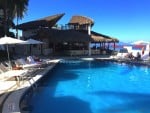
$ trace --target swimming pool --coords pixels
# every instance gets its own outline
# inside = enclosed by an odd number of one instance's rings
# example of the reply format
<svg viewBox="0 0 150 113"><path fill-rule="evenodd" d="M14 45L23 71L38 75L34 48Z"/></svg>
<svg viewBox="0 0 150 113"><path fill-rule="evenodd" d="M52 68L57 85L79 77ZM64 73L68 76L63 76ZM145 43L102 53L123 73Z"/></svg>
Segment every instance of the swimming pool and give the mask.
<svg viewBox="0 0 150 113"><path fill-rule="evenodd" d="M33 95L29 103L33 106L32 113L150 113L150 68L141 66L129 65L123 63L121 64L115 62L105 61L83 61L80 60L76 61L67 61L59 63L52 71L48 73L48 74L38 89Z"/></svg>

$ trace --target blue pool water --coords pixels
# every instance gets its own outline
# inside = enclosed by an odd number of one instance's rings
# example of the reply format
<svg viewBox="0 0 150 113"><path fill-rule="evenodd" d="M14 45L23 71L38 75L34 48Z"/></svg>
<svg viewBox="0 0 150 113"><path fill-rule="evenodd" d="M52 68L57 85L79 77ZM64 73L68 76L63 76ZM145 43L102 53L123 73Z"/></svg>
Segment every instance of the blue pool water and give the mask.
<svg viewBox="0 0 150 113"><path fill-rule="evenodd" d="M55 69L48 74L37 91L33 95L29 103L33 105L32 113L150 113L150 68L146 67L132 65L122 64L117 64L119 63L104 61L106 62L96 61L70 61L65 61L65 62L58 64Z"/></svg>

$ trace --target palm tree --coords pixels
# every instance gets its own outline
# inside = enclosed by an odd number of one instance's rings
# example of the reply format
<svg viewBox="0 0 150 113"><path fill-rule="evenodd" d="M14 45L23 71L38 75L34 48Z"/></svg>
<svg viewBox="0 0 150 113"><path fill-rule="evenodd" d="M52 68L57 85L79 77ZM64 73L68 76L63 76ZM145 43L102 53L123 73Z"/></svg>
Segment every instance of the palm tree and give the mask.
<svg viewBox="0 0 150 113"><path fill-rule="evenodd" d="M29 0L13 0L14 2L15 9L14 7L15 16L17 19L17 26L18 24L19 19L21 19L25 16L23 15L26 14ZM16 27L16 37L18 37L18 30Z"/></svg>
<svg viewBox="0 0 150 113"><path fill-rule="evenodd" d="M23 18L23 17L27 10L29 0L0 0L0 9L4 10L3 11L3 16L4 28L5 36L8 32L11 24L9 23L12 23L15 17L17 17L17 23L18 25L18 20Z"/></svg>
<svg viewBox="0 0 150 113"><path fill-rule="evenodd" d="M4 34L8 33L7 32L7 16L8 18L7 13L8 10L7 5L8 1L6 0L0 0L0 8L1 8L3 12L3 16L2 20L4 24Z"/></svg>

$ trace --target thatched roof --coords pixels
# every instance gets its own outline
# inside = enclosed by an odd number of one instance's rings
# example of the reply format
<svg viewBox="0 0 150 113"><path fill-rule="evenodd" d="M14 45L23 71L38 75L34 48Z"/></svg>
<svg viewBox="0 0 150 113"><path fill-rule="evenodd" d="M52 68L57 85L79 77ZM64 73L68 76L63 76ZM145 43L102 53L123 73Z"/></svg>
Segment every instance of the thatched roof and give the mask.
<svg viewBox="0 0 150 113"><path fill-rule="evenodd" d="M116 38L115 38L105 35L92 31L91 30L91 34L92 42L118 42L120 41ZM78 31L86 34L89 32L86 30L78 30Z"/></svg>
<svg viewBox="0 0 150 113"><path fill-rule="evenodd" d="M93 31L91 32L93 39L95 36L95 39L99 38L103 38L103 42L118 42L120 41L116 38L105 35L98 33L97 33Z"/></svg>
<svg viewBox="0 0 150 113"><path fill-rule="evenodd" d="M92 31L90 36L89 34L88 36L88 31L86 30L65 30L49 29L42 29L39 31L39 35L42 39L42 37L46 38L50 38L48 39L52 42L56 42L54 43L59 42L118 42L118 39L112 38L108 36L97 33Z"/></svg>
<svg viewBox="0 0 150 113"><path fill-rule="evenodd" d="M76 15L77 16L73 16L70 21L69 24L74 24L72 25L76 24L81 25L87 24L94 25L94 21L88 17Z"/></svg>
<svg viewBox="0 0 150 113"><path fill-rule="evenodd" d="M53 27L56 23L64 14L56 14L58 15L54 15L43 18L37 20L24 23L17 26L15 26L19 29L24 30L31 29L35 29L41 27L49 27L49 28Z"/></svg>

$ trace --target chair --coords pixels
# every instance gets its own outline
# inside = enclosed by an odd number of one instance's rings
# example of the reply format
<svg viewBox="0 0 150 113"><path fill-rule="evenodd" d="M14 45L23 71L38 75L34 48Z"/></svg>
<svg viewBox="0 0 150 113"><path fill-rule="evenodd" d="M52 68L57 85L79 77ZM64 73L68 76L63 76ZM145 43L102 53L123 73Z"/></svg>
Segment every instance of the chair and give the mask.
<svg viewBox="0 0 150 113"><path fill-rule="evenodd" d="M27 59L28 63L32 64L35 63L42 63L42 61L38 58L37 57L33 58L32 56L28 56ZM36 62L35 59L35 58L36 58Z"/></svg>
<svg viewBox="0 0 150 113"><path fill-rule="evenodd" d="M142 60L147 61L150 59L149 53L148 52L143 55L141 57Z"/></svg>
<svg viewBox="0 0 150 113"><path fill-rule="evenodd" d="M34 68L38 68L41 67L41 64L34 62L36 63L31 63L30 61L30 63L25 61L25 59L21 58L22 59L17 59L15 62L16 66L22 67L24 69Z"/></svg>
<svg viewBox="0 0 150 113"><path fill-rule="evenodd" d="M125 48L123 48L119 50L115 56L113 56L113 58L118 59L126 59L126 56L129 54L127 49Z"/></svg>
<svg viewBox="0 0 150 113"><path fill-rule="evenodd" d="M2 62L2 63L5 67L9 69L11 67L12 70L22 70L24 68L20 67L16 66L17 65L13 62L15 61L11 61L11 65L9 62L5 61L6 62Z"/></svg>
<svg viewBox="0 0 150 113"><path fill-rule="evenodd" d="M15 77L21 77L25 75L28 71L29 70L10 70L1 63L0 66L0 72L1 72L0 76L3 76L4 78Z"/></svg>
<svg viewBox="0 0 150 113"><path fill-rule="evenodd" d="M2 73L9 71L1 62L0 67L1 74Z"/></svg>
<svg viewBox="0 0 150 113"><path fill-rule="evenodd" d="M47 64L46 61L42 60L38 57L34 56L28 56L27 58L27 62L30 64L37 64L41 66L42 67L48 66L45 64Z"/></svg>

